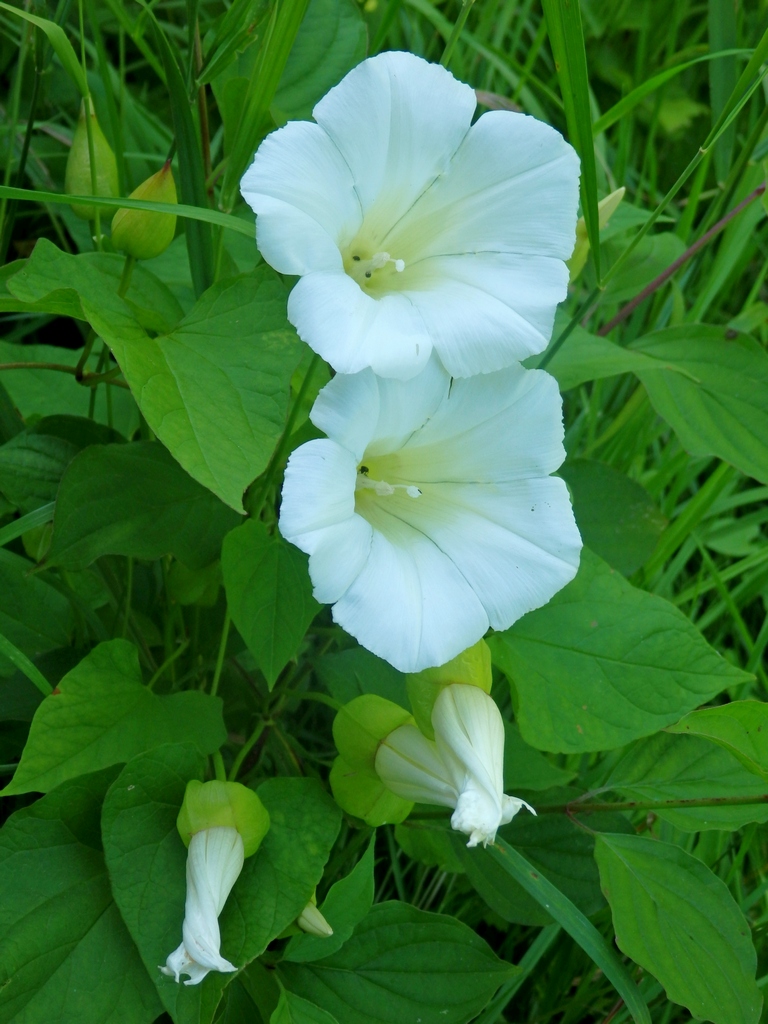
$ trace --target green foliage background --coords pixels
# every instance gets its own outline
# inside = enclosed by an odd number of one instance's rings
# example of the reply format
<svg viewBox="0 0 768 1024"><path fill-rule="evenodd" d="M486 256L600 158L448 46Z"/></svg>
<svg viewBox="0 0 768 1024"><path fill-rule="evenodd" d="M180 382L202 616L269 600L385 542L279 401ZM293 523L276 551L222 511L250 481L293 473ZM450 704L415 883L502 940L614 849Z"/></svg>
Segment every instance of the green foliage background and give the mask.
<svg viewBox="0 0 768 1024"><path fill-rule="evenodd" d="M176 1024L365 1024L624 1021L758 1024L768 972L768 675L768 291L763 159L768 155L766 0L475 0L156 0L28 0L0 5L0 167L0 774L0 1024L141 1024L170 1019ZM315 435L307 413L330 372L299 340L284 316L290 282L261 262L237 184L262 137L288 119L309 117L314 103L358 61L383 49L405 49L444 64L477 89L481 109L521 109L560 128L580 152L587 261L560 312L551 346L535 363L555 374L564 396L568 458L562 469L586 546L577 578L547 605L491 639L495 697L507 722L505 789L532 802L539 816L519 815L487 850L468 850L440 812L420 807L404 824L373 830L342 814L329 796L333 710L363 692L407 704L404 677L352 642L313 600L304 557L275 530L282 471L291 449ZM186 855L174 824L187 780L218 775L256 787L273 821L263 846L247 863L221 917L224 954L244 969L187 989L162 976L157 967L180 940ZM115 154L122 197L173 156L181 215L171 248L126 276L107 230L117 198L88 224L63 201L65 167L82 96L89 96ZM334 938L300 935L293 923L315 891ZM601 228L598 201L623 185L627 197Z"/></svg>

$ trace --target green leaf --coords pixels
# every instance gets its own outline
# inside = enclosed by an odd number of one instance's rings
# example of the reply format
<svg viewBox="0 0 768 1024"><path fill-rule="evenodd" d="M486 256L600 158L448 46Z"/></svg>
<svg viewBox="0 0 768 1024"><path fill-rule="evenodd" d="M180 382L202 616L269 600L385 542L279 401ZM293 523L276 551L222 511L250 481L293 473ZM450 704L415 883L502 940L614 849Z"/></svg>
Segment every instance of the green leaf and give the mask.
<svg viewBox="0 0 768 1024"><path fill-rule="evenodd" d="M755 983L757 960L751 939L749 926L725 884L698 859L678 847L644 836L600 835L596 842L596 856L603 888L611 907L617 943L622 951L659 979L671 1000L685 1005L693 1016L721 1024L755 1024L759 1019L763 998Z"/></svg>
<svg viewBox="0 0 768 1024"><path fill-rule="evenodd" d="M85 73L68 38L61 26L49 20L2 2L0 8L33 24L42 31L61 62L64 69L74 83L83 98L87 98L89 94L88 84Z"/></svg>
<svg viewBox="0 0 768 1024"><path fill-rule="evenodd" d="M223 537L239 520L238 515L190 477L160 444L137 442L127 445L93 446L80 453L72 462L62 480L55 511L53 536L46 562L70 569L84 568L103 554L117 554L152 560L171 553L190 568L203 568L219 556Z"/></svg>
<svg viewBox="0 0 768 1024"><path fill-rule="evenodd" d="M315 670L319 680L340 704L345 704L365 693L373 693L404 707L409 707L405 676L388 663L361 647L355 647L341 652L322 656L315 663Z"/></svg>
<svg viewBox="0 0 768 1024"><path fill-rule="evenodd" d="M338 1024L333 1016L307 1000L283 989L276 1009L270 1017L270 1024Z"/></svg>
<svg viewBox="0 0 768 1024"><path fill-rule="evenodd" d="M754 700L745 700L705 709L689 714L669 730L670 732L703 737L723 747L751 772L768 782L768 704Z"/></svg>
<svg viewBox="0 0 768 1024"><path fill-rule="evenodd" d="M579 0L541 0L563 100L570 140L581 160L581 202L597 276L600 280L600 247L597 178L590 104L590 89Z"/></svg>
<svg viewBox="0 0 768 1024"><path fill-rule="evenodd" d="M333 930L332 936L322 938L308 934L293 936L283 956L283 961L304 962L320 959L337 951L351 936L355 927L369 912L374 899L374 859L375 831L363 856L348 875L332 886L319 909Z"/></svg>
<svg viewBox="0 0 768 1024"><path fill-rule="evenodd" d="M233 620L271 688L283 667L295 656L307 629L320 607L314 599L308 573L306 556L276 535L271 537L263 523L249 519L225 538L222 554L222 569L228 604Z"/></svg>
<svg viewBox="0 0 768 1024"><path fill-rule="evenodd" d="M537 900L579 945L602 971L615 988L625 1003L636 1024L650 1024L651 1019L646 1003L624 965L597 930L563 893L554 886L517 851L498 837L495 844L487 848L476 848L472 853L482 864L491 859L504 868L505 872Z"/></svg>
<svg viewBox="0 0 768 1024"><path fill-rule="evenodd" d="M435 828L417 821L407 820L395 826L395 839L409 857L431 867L436 865L442 871L458 874L464 874L463 864L455 852L447 831Z"/></svg>
<svg viewBox="0 0 768 1024"><path fill-rule="evenodd" d="M612 467L593 460L575 459L564 464L559 471L572 493L574 513L584 543L613 567L628 576L642 566L651 555L667 522L648 493L642 486Z"/></svg>
<svg viewBox="0 0 768 1024"><path fill-rule="evenodd" d="M745 335L730 338L727 328L702 325L687 325L654 332L631 344L633 351L650 357L665 365L657 369L643 369L638 374L657 413L671 425L686 450L693 455L714 455L764 483L768 482L768 447L765 442L768 432L768 354L752 339Z"/></svg>
<svg viewBox="0 0 768 1024"><path fill-rule="evenodd" d="M2 549L0 553L0 633L28 657L34 659L48 651L67 645L69 641L72 619L71 609L68 600L41 577L30 574L34 568L34 564L22 557ZM0 671L6 668L0 658Z"/></svg>
<svg viewBox="0 0 768 1024"><path fill-rule="evenodd" d="M283 71L271 108L278 121L309 119L315 104L357 64L366 57L367 31L358 4L351 0L311 0Z"/></svg>
<svg viewBox="0 0 768 1024"><path fill-rule="evenodd" d="M22 432L0 448L0 490L11 503L24 512L30 511L55 500L60 480L67 466L77 453L77 447L62 439L41 434Z"/></svg>
<svg viewBox="0 0 768 1024"><path fill-rule="evenodd" d="M646 355L623 347L602 337L592 334L577 325L546 366L547 371L556 378L562 393L588 381L606 378L629 372L636 372L645 368L653 369L656 364ZM546 353L541 356L529 357L524 363L525 367L536 368ZM567 324L561 321L553 334L555 341Z"/></svg>
<svg viewBox="0 0 768 1024"><path fill-rule="evenodd" d="M665 809L661 806L653 812L677 828L687 831L718 829L733 831L752 821L763 822L768 821L768 788L765 781L740 765L738 760L726 749L693 735L671 735L665 732L642 741L629 750L613 770L606 784L629 799L663 801L741 798L754 797L755 804Z"/></svg>
<svg viewBox="0 0 768 1024"><path fill-rule="evenodd" d="M66 780L78 775L128 760L136 754L162 744L187 741L195 744L204 753L214 752L226 739L220 700L197 691L187 691L165 696L156 696L142 684L137 651L128 641L116 639L99 645L61 680L56 692L45 698L35 713L28 740L15 775L2 795L30 792L46 792Z"/></svg>
<svg viewBox="0 0 768 1024"><path fill-rule="evenodd" d="M102 798L115 773L110 769L68 782L44 798L12 815L0 831L0 1023L5 1024L36 1024L43 1021L59 1020L74 1024L150 1024L162 1010L157 995L113 901L101 848L100 813Z"/></svg>
<svg viewBox="0 0 768 1024"><path fill-rule="evenodd" d="M220 281L205 294L173 332L151 339L111 288L109 279L98 265L64 253L42 238L25 268L12 278L9 285L20 299L38 300L65 287L77 291L83 316L110 345L150 427L188 473L238 511L242 511L242 493L265 468L283 428L288 404L290 377L301 353L296 336L285 317L287 289L272 269L263 264L252 273Z"/></svg>
<svg viewBox="0 0 768 1024"><path fill-rule="evenodd" d="M498 959L486 943L469 928L454 918L423 912L411 906L393 901L375 906L341 949L329 957L309 964L281 964L279 970L289 988L333 1014L340 1024L398 1024L418 1020L425 1024L462 1024L475 1016L501 984L515 973L516 968Z"/></svg>
<svg viewBox="0 0 768 1024"><path fill-rule="evenodd" d="M178 1024L208 1024L230 975L211 973L200 986L185 987L159 974L157 967L179 943L184 912L186 852L175 826L187 779L201 776L202 762L192 747L162 747L131 760L113 785L104 804L103 827L105 852L116 900L147 967L156 982L165 1007ZM223 955L241 967L257 956L301 913L316 886L339 828L341 814L316 781L303 778L266 780L257 792L270 813L271 827L255 856L248 858L220 917Z"/></svg>
<svg viewBox="0 0 768 1024"><path fill-rule="evenodd" d="M516 716L523 738L535 748L557 752L570 752L612 749L671 724L727 687L748 681L750 676L727 662L711 648L685 615L667 601L634 587L585 548L577 577L545 606L523 617L509 629L488 638L494 662L508 677L518 704Z"/></svg>
<svg viewBox="0 0 768 1024"><path fill-rule="evenodd" d="M504 720L505 739L504 754L504 792L516 792L520 790L541 791L554 787L565 785L573 779L575 772L555 767L547 757L526 743L520 735L517 725Z"/></svg>
<svg viewBox="0 0 768 1024"><path fill-rule="evenodd" d="M76 454L84 447L124 441L120 434L89 419L65 415L52 415L38 421L27 430L19 433L0 448L0 491L22 511L33 511L55 500L62 475Z"/></svg>

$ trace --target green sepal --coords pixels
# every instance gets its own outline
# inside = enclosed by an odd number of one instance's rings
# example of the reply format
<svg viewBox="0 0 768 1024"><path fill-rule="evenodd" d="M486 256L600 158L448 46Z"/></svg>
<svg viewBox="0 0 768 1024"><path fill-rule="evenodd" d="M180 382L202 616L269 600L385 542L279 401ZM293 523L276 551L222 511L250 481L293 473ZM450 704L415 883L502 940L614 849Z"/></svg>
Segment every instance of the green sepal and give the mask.
<svg viewBox="0 0 768 1024"><path fill-rule="evenodd" d="M429 739L434 740L434 730L432 726L432 712L436 700L442 689L451 684L464 684L477 686L490 695L492 680L492 670L490 648L482 639L446 664L406 676L407 689L415 720L421 732Z"/></svg>
<svg viewBox="0 0 768 1024"><path fill-rule="evenodd" d="M404 800L386 788L374 771L352 766L341 757L336 757L330 773L330 784L335 800L344 811L365 821L368 825L375 827L385 824L398 824L406 819L414 806L412 802Z"/></svg>
<svg viewBox="0 0 768 1024"><path fill-rule="evenodd" d="M188 847L192 836L198 832L215 827L235 827L243 839L245 857L251 856L259 847L270 826L270 820L268 812L255 792L236 782L209 781L204 783L193 779L187 783L183 803L177 819L177 828L184 844Z"/></svg>
<svg viewBox="0 0 768 1024"><path fill-rule="evenodd" d="M410 713L397 704L375 694L363 694L342 707L334 719L333 734L335 743L340 755L333 764L330 775L330 782L334 798L343 810L373 826L404 821L414 805L398 797L384 786L375 770L375 759L379 744L392 732L404 724L415 724Z"/></svg>
<svg viewBox="0 0 768 1024"><path fill-rule="evenodd" d="M333 736L338 752L351 768L367 772L375 777L375 758L379 745L392 731L405 724L414 724L414 720L410 713L395 703L374 694L363 694L342 707L335 717L333 725Z"/></svg>

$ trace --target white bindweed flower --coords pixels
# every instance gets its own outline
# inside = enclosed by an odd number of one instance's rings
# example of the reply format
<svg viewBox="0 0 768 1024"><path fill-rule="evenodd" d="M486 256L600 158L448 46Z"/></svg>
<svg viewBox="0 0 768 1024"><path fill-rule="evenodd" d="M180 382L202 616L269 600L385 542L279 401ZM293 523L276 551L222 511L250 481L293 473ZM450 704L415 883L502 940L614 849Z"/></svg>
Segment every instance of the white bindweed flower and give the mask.
<svg viewBox="0 0 768 1024"><path fill-rule="evenodd" d="M366 647L406 673L445 663L483 636L489 627L503 630L528 611L541 606L576 575L581 544L564 481L549 476L564 459L561 401L555 380L545 373L514 366L492 374L452 381L434 359L419 377L406 382L376 377L369 369L355 375L338 375L319 393L311 419L329 438L310 441L292 453L286 471L280 516L280 533L310 555L309 570L317 600L333 604L333 618Z"/></svg>
<svg viewBox="0 0 768 1024"><path fill-rule="evenodd" d="M469 835L468 847L493 842L499 825L509 823L523 806L536 813L525 801L503 794L504 727L501 716L493 699L476 685L452 684L442 690L436 700L432 714L435 742L429 741L414 725L404 725L391 732L380 745L376 754L375 767L381 781L398 796L409 801L434 804L455 808L450 822L454 829Z"/></svg>
<svg viewBox="0 0 768 1024"><path fill-rule="evenodd" d="M566 295L569 274L565 263L574 248L578 198L579 161L574 151L554 129L532 117L508 111L490 111L471 124L476 105L475 92L444 69L409 53L386 52L361 62L312 111L316 122L293 121L264 139L241 183L241 193L257 214L257 242L263 257L280 272L302 277L289 296L288 315L301 337L339 372L354 373L368 366L381 376L407 379L424 368L434 347L447 370L457 378L497 370L544 349L550 337L556 306Z"/></svg>
<svg viewBox="0 0 768 1024"><path fill-rule="evenodd" d="M221 956L218 918L230 892L242 869L244 861L244 846L242 837L235 827L213 827L194 833L189 844L186 871L187 891L181 945L169 955L161 971L179 982L181 973L190 976L185 985L198 985L210 971L231 972L238 968Z"/></svg>

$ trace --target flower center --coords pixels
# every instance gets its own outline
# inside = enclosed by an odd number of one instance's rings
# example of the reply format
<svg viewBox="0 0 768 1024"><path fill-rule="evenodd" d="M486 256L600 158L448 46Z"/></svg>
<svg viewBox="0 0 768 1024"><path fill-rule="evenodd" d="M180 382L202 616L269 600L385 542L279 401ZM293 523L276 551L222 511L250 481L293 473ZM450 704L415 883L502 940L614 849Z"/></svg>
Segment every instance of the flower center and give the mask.
<svg viewBox="0 0 768 1024"><path fill-rule="evenodd" d="M354 248L344 256L344 271L357 282L360 287L368 289L371 285L378 285L382 283L383 278L392 273L392 266L396 273L401 273L405 268L405 262L401 259L393 258L388 252L382 251L368 257L362 252L358 251Z"/></svg>
<svg viewBox="0 0 768 1024"><path fill-rule="evenodd" d="M377 496L390 496L395 494L397 490L404 490L407 495L412 498L417 498L421 496L421 490L414 485L402 484L396 484L392 485L385 481L370 478L368 474L369 470L367 466L361 465L358 469L355 487L356 491L365 490L373 490Z"/></svg>

